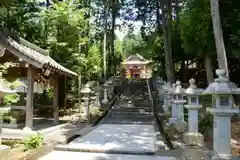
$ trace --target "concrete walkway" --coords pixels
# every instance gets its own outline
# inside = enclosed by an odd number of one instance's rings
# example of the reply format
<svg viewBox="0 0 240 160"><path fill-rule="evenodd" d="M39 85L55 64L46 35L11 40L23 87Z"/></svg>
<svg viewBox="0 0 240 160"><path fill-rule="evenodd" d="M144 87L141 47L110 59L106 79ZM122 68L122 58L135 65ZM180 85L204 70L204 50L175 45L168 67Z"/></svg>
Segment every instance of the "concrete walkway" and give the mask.
<svg viewBox="0 0 240 160"><path fill-rule="evenodd" d="M68 144L64 145L57 146L58 150L76 151L108 153L129 154L147 155L151 155L155 154L154 145L155 147L156 137L154 129L152 125L135 125L113 124L115 125L107 124L101 124L95 129L89 133L82 137L77 138Z"/></svg>
<svg viewBox="0 0 240 160"><path fill-rule="evenodd" d="M135 155L117 154L97 153L78 152L71 152L59 151L55 151L43 157L38 160L67 160L65 159L74 160L80 160L78 159L87 160L178 160L174 157L161 156L139 155Z"/></svg>

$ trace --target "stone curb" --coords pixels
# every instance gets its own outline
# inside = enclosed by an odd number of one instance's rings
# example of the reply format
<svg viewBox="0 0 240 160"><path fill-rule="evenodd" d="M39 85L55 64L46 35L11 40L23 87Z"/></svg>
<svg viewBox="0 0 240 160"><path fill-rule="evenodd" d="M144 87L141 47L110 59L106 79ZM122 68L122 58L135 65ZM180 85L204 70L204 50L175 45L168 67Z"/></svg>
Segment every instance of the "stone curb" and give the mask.
<svg viewBox="0 0 240 160"><path fill-rule="evenodd" d="M88 152L101 153L118 154L122 154L139 155L155 155L155 152L153 151L122 151L111 149L106 150L102 149L86 149L82 148L72 147L65 145L57 145L54 149L58 151L62 151L79 152Z"/></svg>
<svg viewBox="0 0 240 160"><path fill-rule="evenodd" d="M65 127L72 124L68 123L65 123L63 124L62 124L52 127L40 130L41 131L27 131L16 129L18 130L7 129L3 129L2 138L3 139L12 139L12 140L14 139L19 140L28 138L30 136L36 135L37 133L44 134L42 135L50 133ZM11 136L8 135L13 135Z"/></svg>
<svg viewBox="0 0 240 160"><path fill-rule="evenodd" d="M72 124L68 122L63 124L62 124L52 127L44 129L38 131L34 131L39 133L42 134L47 134L47 133L55 131L63 128L69 125L73 125Z"/></svg>

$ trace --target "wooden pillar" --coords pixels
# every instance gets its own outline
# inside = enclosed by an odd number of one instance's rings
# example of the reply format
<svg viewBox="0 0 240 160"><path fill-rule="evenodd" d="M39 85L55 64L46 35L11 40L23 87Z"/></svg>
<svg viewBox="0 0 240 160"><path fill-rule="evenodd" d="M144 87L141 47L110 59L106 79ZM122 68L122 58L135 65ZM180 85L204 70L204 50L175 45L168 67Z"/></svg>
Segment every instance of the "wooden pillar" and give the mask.
<svg viewBox="0 0 240 160"><path fill-rule="evenodd" d="M67 77L65 76L60 76L62 77L58 77L58 84L62 84L58 86L58 93L59 95L58 100L59 104L59 108L64 108L65 110L66 102L66 83Z"/></svg>
<svg viewBox="0 0 240 160"><path fill-rule="evenodd" d="M34 71L32 67L30 65L27 69L27 93L26 98L27 96L26 101L26 119L24 130L31 131L31 130L33 126L33 81Z"/></svg>
<svg viewBox="0 0 240 160"><path fill-rule="evenodd" d="M55 79L54 77L53 84L53 113L54 121L55 125L57 123L59 123L59 88L58 81L58 77L56 77Z"/></svg>

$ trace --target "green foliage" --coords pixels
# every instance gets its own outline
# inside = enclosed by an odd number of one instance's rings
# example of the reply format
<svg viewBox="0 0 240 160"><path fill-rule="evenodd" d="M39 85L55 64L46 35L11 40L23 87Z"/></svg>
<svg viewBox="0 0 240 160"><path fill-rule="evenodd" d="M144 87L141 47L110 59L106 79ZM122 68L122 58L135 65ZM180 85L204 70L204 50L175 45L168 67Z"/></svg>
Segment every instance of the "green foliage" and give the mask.
<svg viewBox="0 0 240 160"><path fill-rule="evenodd" d="M4 96L3 103L5 105L9 105L17 103L20 99L20 96L16 93L12 93L14 94L11 94Z"/></svg>
<svg viewBox="0 0 240 160"><path fill-rule="evenodd" d="M32 136L24 142L25 150L34 149L38 148L42 146L43 146L44 142L43 136L39 133L36 133L38 134Z"/></svg>
<svg viewBox="0 0 240 160"><path fill-rule="evenodd" d="M25 121L25 111L21 110L11 110L5 113L3 113L2 118L4 123L9 123L13 124L20 123Z"/></svg>
<svg viewBox="0 0 240 160"><path fill-rule="evenodd" d="M212 32L212 23L210 11L210 4L208 0L196 1L198 0L189 0L186 2L186 6L181 16L180 25L180 33L182 42L182 46L186 52L193 54L194 56L209 53L211 53L215 51L214 42L214 38Z"/></svg>
<svg viewBox="0 0 240 160"><path fill-rule="evenodd" d="M209 130L210 129L212 128L213 124L213 118L211 114L209 113L207 113L205 114L201 116L200 116L199 120L200 118L199 123L199 132L203 134L203 135L207 133Z"/></svg>

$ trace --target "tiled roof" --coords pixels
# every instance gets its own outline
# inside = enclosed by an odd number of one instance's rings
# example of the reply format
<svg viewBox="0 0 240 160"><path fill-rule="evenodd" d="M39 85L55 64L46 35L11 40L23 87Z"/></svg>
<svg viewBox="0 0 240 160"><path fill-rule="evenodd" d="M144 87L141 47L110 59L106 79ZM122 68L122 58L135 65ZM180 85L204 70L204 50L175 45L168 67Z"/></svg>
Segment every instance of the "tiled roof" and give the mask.
<svg viewBox="0 0 240 160"><path fill-rule="evenodd" d="M137 54L131 55L121 63L125 65L126 64L147 64L151 62L151 61L148 60L144 58L140 55L136 53Z"/></svg>
<svg viewBox="0 0 240 160"><path fill-rule="evenodd" d="M70 75L77 76L77 74L64 67L51 58L50 56L46 55L47 52L39 47L21 38L17 37L13 37L8 35L4 33L0 33L0 45L1 45L7 49L12 53L19 58L20 58L38 68L42 68L45 66L49 66L52 68L56 69L56 71L59 71L63 73L64 74Z"/></svg>

